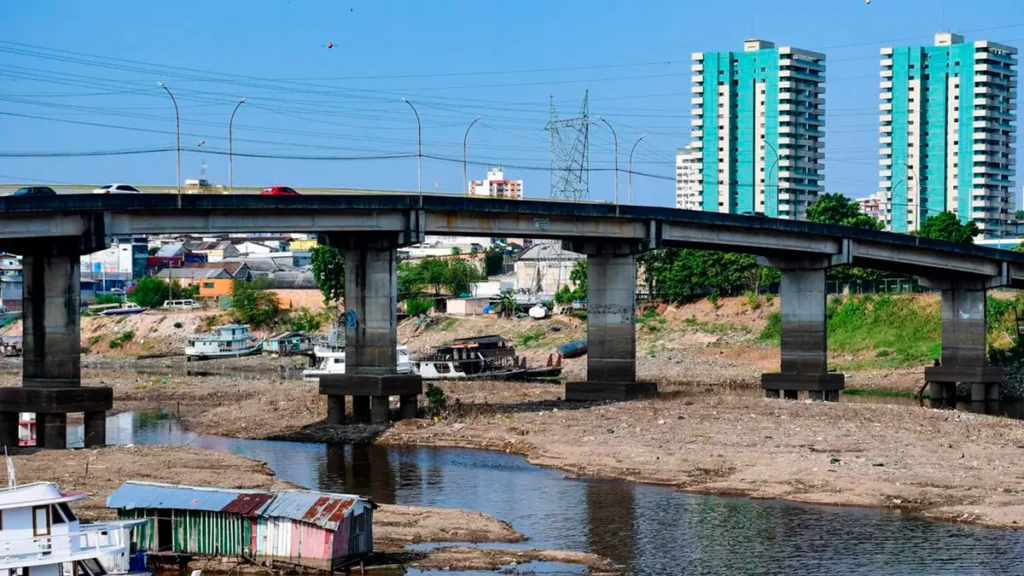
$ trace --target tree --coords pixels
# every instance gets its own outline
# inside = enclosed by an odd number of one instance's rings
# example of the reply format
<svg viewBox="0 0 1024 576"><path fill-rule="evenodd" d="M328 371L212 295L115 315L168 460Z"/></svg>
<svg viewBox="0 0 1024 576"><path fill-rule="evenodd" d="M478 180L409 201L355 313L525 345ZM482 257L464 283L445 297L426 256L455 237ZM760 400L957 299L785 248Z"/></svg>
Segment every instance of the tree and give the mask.
<svg viewBox="0 0 1024 576"><path fill-rule="evenodd" d="M423 277L422 271L420 267L406 262L402 262L397 265L397 291L399 300L406 300L417 296L421 293L422 289L425 284Z"/></svg>
<svg viewBox="0 0 1024 576"><path fill-rule="evenodd" d="M1024 220L1024 210L1016 210L1014 214L1014 218L1018 220Z"/></svg>
<svg viewBox="0 0 1024 576"><path fill-rule="evenodd" d="M495 247L491 247L486 250L484 256L484 271L487 276L492 276L502 274L504 271L504 253L502 249Z"/></svg>
<svg viewBox="0 0 1024 576"><path fill-rule="evenodd" d="M420 261L418 265L419 270L423 283L433 287L434 295L442 293L442 287L445 286L448 276L447 263L443 260L435 258L427 258Z"/></svg>
<svg viewBox="0 0 1024 576"><path fill-rule="evenodd" d="M462 255L461 254L461 250L459 247L455 246L456 247L452 247L450 251L451 255L456 256Z"/></svg>
<svg viewBox="0 0 1024 576"><path fill-rule="evenodd" d="M973 238L981 232L974 222L961 223L955 214L947 212L927 217L916 234L922 237L960 243L973 243Z"/></svg>
<svg viewBox="0 0 1024 576"><path fill-rule="evenodd" d="M174 280L169 287L167 282L155 277L144 277L139 279L129 296L131 300L142 307L153 308L161 306L168 299L177 299L193 297L193 287L183 288L178 281ZM194 288L197 294L198 287Z"/></svg>
<svg viewBox="0 0 1024 576"><path fill-rule="evenodd" d="M570 273L570 280L574 285L573 298L579 300L585 300L587 297L587 259L583 258L576 261Z"/></svg>
<svg viewBox="0 0 1024 576"><path fill-rule="evenodd" d="M858 204L841 193L825 193L818 197L807 209L807 220L811 222L840 225L873 230L883 230L882 222L865 214L861 213Z"/></svg>
<svg viewBox="0 0 1024 576"><path fill-rule="evenodd" d="M276 320L279 310L279 306L276 296L269 290L270 284L268 280L261 278L250 282L234 280L232 288L231 310L240 322L257 326L265 326Z"/></svg>
<svg viewBox="0 0 1024 576"><path fill-rule="evenodd" d="M513 317L517 311L518 303L515 294L509 290L501 294L494 305L493 310L499 317Z"/></svg>
<svg viewBox="0 0 1024 576"><path fill-rule="evenodd" d="M445 278L443 284L453 297L458 297L471 291L471 284L481 279L481 274L478 268L474 264L462 259L451 259L446 262Z"/></svg>
<svg viewBox="0 0 1024 576"><path fill-rule="evenodd" d="M311 265L314 278L323 295L325 304L338 303L345 295L345 265L344 254L335 247L326 245L316 245L311 252Z"/></svg>
<svg viewBox="0 0 1024 576"><path fill-rule="evenodd" d="M149 247L147 251L148 256L154 256L159 252L160 248L161 247L155 246L151 247Z"/></svg>

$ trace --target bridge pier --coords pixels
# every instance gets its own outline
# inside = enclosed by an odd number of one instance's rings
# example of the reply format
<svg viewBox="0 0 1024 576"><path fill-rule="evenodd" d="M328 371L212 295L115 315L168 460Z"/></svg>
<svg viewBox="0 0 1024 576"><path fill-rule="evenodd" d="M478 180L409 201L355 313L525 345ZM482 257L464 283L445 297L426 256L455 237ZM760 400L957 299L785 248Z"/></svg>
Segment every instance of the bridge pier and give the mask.
<svg viewBox="0 0 1024 576"><path fill-rule="evenodd" d="M781 372L762 374L761 383L766 397L775 398L797 399L800 390L806 390L811 400L838 401L840 392L844 387L844 374L828 373L827 364L827 307L826 274L831 261L827 258L789 259L785 260L758 258L759 264L781 268Z"/></svg>
<svg viewBox="0 0 1024 576"><path fill-rule="evenodd" d="M942 338L941 365L925 368L925 378L929 386L930 405L934 408L955 408L957 400L957 383L969 383L971 387L971 401L983 407L987 403L998 403L1004 378L1003 368L987 366L987 328L986 324L987 302L986 290L991 282L975 279L955 279L951 280L925 280L925 285L941 288L941 306Z"/></svg>
<svg viewBox="0 0 1024 576"><path fill-rule="evenodd" d="M87 446L102 446L105 442L105 412L112 408L112 389L108 387L82 387L80 361L80 254L98 247L79 238L39 238L12 243L4 248L20 252L23 257L23 370L22 387L0 387L0 445L18 447L17 427L7 423L17 422L20 411L36 413L37 431L37 447L66 449L66 422L68 413L85 412L85 437Z"/></svg>
<svg viewBox="0 0 1024 576"><path fill-rule="evenodd" d="M566 382L564 399L581 401L604 400L628 400L657 393L657 385L651 382L636 382L636 257L643 249L642 243L610 240L572 241L567 248L587 255L587 342L587 380L583 382Z"/></svg>
<svg viewBox="0 0 1024 576"><path fill-rule="evenodd" d="M422 378L417 374L397 374L397 250L402 240L394 234L376 234L357 237L322 235L321 242L344 249L346 265L345 323L345 374L320 377L319 392L328 396L328 423L344 423L345 396L353 396L353 422L385 423L390 419L390 396L400 396L402 400L399 417L416 417L416 397L422 393Z"/></svg>

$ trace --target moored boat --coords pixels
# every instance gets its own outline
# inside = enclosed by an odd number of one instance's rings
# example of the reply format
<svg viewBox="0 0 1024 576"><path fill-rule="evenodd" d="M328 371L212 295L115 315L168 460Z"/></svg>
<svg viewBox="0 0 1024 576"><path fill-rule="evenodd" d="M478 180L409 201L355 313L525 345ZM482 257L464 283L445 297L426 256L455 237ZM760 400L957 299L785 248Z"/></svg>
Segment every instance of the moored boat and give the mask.
<svg viewBox="0 0 1024 576"><path fill-rule="evenodd" d="M102 311L101 314L105 316L112 316L138 314L143 312L147 309L133 302L126 302L117 308L109 309Z"/></svg>
<svg viewBox="0 0 1024 576"><path fill-rule="evenodd" d="M314 354L315 362L314 366L303 371L304 379L315 380L322 376L341 374L345 374L345 350L344 346L325 344L319 344L314 347ZM408 374L413 373L413 366L409 349L405 346L400 345L396 349L397 356L396 373L401 374Z"/></svg>
<svg viewBox="0 0 1024 576"><path fill-rule="evenodd" d="M256 341L247 325L235 324L230 324L216 327L215 332L207 334L195 334L188 337L185 353L188 360L199 360L248 356L260 353L262 349L262 344Z"/></svg>

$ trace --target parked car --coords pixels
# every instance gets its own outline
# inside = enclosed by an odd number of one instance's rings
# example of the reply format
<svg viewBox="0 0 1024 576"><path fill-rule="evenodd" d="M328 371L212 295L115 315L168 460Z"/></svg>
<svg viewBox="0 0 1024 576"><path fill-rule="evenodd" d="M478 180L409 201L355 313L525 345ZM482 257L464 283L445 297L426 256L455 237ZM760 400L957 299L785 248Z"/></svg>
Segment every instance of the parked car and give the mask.
<svg viewBox="0 0 1024 576"><path fill-rule="evenodd" d="M297 196L300 194L290 187L282 186L273 186L262 189L259 195L274 196Z"/></svg>
<svg viewBox="0 0 1024 576"><path fill-rule="evenodd" d="M168 300L163 303L162 308L167 309L192 310L201 308L201 305L193 299L182 299L180 300Z"/></svg>
<svg viewBox="0 0 1024 576"><path fill-rule="evenodd" d="M98 194L106 194L141 193L139 190L132 186L125 184L109 184L93 190L93 193Z"/></svg>
<svg viewBox="0 0 1024 576"><path fill-rule="evenodd" d="M52 188L45 186L33 186L31 187L23 187L18 189L11 194L13 196L56 196L57 194Z"/></svg>

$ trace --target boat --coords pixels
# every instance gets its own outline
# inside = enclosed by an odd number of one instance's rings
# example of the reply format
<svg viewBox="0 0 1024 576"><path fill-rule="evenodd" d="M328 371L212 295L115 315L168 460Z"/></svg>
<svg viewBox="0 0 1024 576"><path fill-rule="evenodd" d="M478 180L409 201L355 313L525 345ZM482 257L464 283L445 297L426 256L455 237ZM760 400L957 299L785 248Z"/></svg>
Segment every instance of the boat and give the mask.
<svg viewBox="0 0 1024 576"><path fill-rule="evenodd" d="M147 309L133 302L126 302L119 307L102 311L101 314L105 316L112 316L138 314L143 312Z"/></svg>
<svg viewBox="0 0 1024 576"><path fill-rule="evenodd" d="M23 352L23 338L19 336L20 337L0 337L0 356L9 357L14 357L21 356Z"/></svg>
<svg viewBox="0 0 1024 576"><path fill-rule="evenodd" d="M207 334L197 334L188 336L185 353L188 360L197 360L242 357L261 353L262 343L255 340L247 325L235 324L229 324L216 327L214 332Z"/></svg>
<svg viewBox="0 0 1024 576"><path fill-rule="evenodd" d="M288 332L274 334L262 343L262 351L267 354L279 356L298 355L307 355L312 349L312 344L310 338L302 331Z"/></svg>
<svg viewBox="0 0 1024 576"><path fill-rule="evenodd" d="M315 380L323 376L345 374L345 350L344 346L325 344L318 344L313 347L315 362L313 366L303 371L303 378L309 380ZM396 348L397 356L396 373L401 374L409 374L414 372L413 365L408 347L400 345Z"/></svg>
<svg viewBox="0 0 1024 576"><path fill-rule="evenodd" d="M569 342L559 347L558 352L564 358L574 358L582 356L587 353L587 339L582 339Z"/></svg>
<svg viewBox="0 0 1024 576"><path fill-rule="evenodd" d="M5 552L0 557L0 573L9 575L60 576L73 574L79 576L148 576L145 552L138 551L131 539L131 529L144 525L146 519L82 524L69 505L86 497L85 493L62 493L53 482L39 482L18 486L14 479L11 464L8 460L9 488L0 489L0 513L3 519L3 528L0 532L0 544Z"/></svg>
<svg viewBox="0 0 1024 576"><path fill-rule="evenodd" d="M432 352L413 360L413 371L425 380L442 379L466 379L470 378L483 379L510 380L558 376L561 371L561 356L556 360L554 356L549 357L547 366L533 369L527 367L526 357L517 358L515 350L504 337L496 335L454 339L450 344L435 348Z"/></svg>

